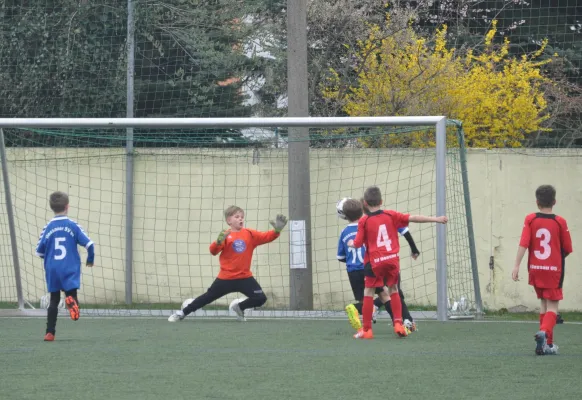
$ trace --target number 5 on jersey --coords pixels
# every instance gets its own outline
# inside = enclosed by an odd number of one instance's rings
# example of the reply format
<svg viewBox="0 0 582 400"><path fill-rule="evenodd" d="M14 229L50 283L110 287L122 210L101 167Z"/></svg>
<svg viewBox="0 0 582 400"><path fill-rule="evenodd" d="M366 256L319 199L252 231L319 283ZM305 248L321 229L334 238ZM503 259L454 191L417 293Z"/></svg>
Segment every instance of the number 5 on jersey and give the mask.
<svg viewBox="0 0 582 400"><path fill-rule="evenodd" d="M389 238L387 228L385 224L381 224L378 229L377 242L377 246L378 248L385 247L386 251L390 252L392 249L391 245L391 241Z"/></svg>
<svg viewBox="0 0 582 400"><path fill-rule="evenodd" d="M56 250L54 257L55 260L63 260L66 256L67 254L66 247L61 244L61 243L66 241L66 238L62 237L57 237L59 238L55 238L55 252ZM57 252L61 252L59 253L57 255Z"/></svg>

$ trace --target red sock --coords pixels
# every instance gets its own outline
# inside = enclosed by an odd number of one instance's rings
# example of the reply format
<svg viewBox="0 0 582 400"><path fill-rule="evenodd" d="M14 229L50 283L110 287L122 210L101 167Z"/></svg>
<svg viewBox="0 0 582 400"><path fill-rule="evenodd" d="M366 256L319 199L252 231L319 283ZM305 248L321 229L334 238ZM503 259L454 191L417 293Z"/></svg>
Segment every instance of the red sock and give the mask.
<svg viewBox="0 0 582 400"><path fill-rule="evenodd" d="M396 325L397 322L402 323L402 304L400 296L398 292L397 292L390 295L391 306L393 314L393 320Z"/></svg>
<svg viewBox="0 0 582 400"><path fill-rule="evenodd" d="M551 338L553 344L553 329L556 324L557 320L557 316L555 312L548 311L545 315L540 330L546 332L546 337L549 344L549 342Z"/></svg>
<svg viewBox="0 0 582 400"><path fill-rule="evenodd" d="M372 325L372 320L373 308L374 304L372 296L364 296L363 301L362 313L363 319L363 327L364 331L367 331L371 329Z"/></svg>
<svg viewBox="0 0 582 400"><path fill-rule="evenodd" d="M553 327L552 329L549 333L548 331L546 335L547 344L549 345L553 345Z"/></svg>
<svg viewBox="0 0 582 400"><path fill-rule="evenodd" d="M539 316L540 328L541 330L541 326L542 326L545 315L545 313L541 313Z"/></svg>
<svg viewBox="0 0 582 400"><path fill-rule="evenodd" d="M546 338L548 346L553 344L553 330L557 322L557 315L554 313L551 314L555 315L551 330L546 332Z"/></svg>

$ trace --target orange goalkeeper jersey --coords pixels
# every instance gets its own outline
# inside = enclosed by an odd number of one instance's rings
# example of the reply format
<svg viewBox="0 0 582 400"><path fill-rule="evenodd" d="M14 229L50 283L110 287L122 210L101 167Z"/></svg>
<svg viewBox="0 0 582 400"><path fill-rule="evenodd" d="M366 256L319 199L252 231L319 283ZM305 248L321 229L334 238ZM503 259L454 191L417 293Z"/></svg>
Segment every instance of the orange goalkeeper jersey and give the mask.
<svg viewBox="0 0 582 400"><path fill-rule="evenodd" d="M223 242L219 246L214 241L210 246L210 254L215 255L220 254L219 260L220 264L220 271L217 278L225 280L242 279L252 277L252 273L250 269L253 251L257 246L271 242L281 235L273 230L264 232L244 228L238 232L230 232Z"/></svg>

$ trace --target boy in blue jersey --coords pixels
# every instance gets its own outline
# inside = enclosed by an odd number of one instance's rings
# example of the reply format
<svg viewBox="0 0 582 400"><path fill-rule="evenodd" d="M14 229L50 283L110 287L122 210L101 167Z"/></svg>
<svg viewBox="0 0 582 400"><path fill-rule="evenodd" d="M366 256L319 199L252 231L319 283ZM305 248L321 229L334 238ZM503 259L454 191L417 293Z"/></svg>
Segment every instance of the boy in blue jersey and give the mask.
<svg viewBox="0 0 582 400"><path fill-rule="evenodd" d="M367 261L367 255L365 247L355 249L347 246L347 242L355 237L357 232L358 221L366 210L362 202L354 199L347 199L343 206L343 211L349 223L342 231L339 238L337 258L341 262L346 263L347 272L356 303L346 306L346 312L351 325L354 329L359 330L361 327L359 316L362 312L362 303L364 292L364 283L365 279L364 270L364 266ZM376 308L384 307L393 320L393 315L390 303L390 297L384 288L377 288L375 293L379 296L374 301ZM405 326L411 331L416 331L416 325L404 301L404 295L400 287L400 276L398 286L403 310L402 315L405 321ZM399 233L406 238L410 246L413 259L416 259L420 253L410 233L407 228L399 229Z"/></svg>
<svg viewBox="0 0 582 400"><path fill-rule="evenodd" d="M78 224L67 217L69 205L69 199L66 193L58 191L51 194L49 199L50 207L54 212L56 216L42 229L36 249L36 255L43 258L47 287L50 294L50 303L47 314L47 326L44 341L53 341L55 337L55 331L59 304L61 296L61 291L65 291L65 303L72 319L76 321L80 316L78 304L77 291L80 287L81 269L81 261L77 246L81 245L87 249L88 253L86 265L92 268L94 260L94 244Z"/></svg>

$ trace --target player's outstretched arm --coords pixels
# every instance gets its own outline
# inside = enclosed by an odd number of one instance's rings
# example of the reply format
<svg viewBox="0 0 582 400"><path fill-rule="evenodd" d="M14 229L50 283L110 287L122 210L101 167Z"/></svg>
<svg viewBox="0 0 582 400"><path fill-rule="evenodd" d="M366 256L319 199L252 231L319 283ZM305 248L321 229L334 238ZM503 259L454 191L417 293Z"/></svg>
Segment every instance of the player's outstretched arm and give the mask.
<svg viewBox="0 0 582 400"><path fill-rule="evenodd" d="M519 280L519 271L520 265L527 249L526 247L520 246L519 246L513 270L512 271L512 278L515 282Z"/></svg>
<svg viewBox="0 0 582 400"><path fill-rule="evenodd" d="M252 230L253 238L253 242L255 246L257 246L268 243L272 242L280 236L280 232L283 230L287 223L287 219L283 214L278 214L275 219L269 221L273 229L269 231L265 232L256 231Z"/></svg>
<svg viewBox="0 0 582 400"><path fill-rule="evenodd" d="M95 247L94 243L83 229L78 223L75 223L73 227L77 231L75 236L76 238L77 244L85 248L88 252L86 264L88 267L92 267L94 264L95 251Z"/></svg>
<svg viewBox="0 0 582 400"><path fill-rule="evenodd" d="M566 257L573 252L572 240L571 237L566 220L561 217L557 218L561 226L560 233L560 239L562 247L563 256Z"/></svg>
<svg viewBox="0 0 582 400"><path fill-rule="evenodd" d="M343 239L343 232L344 234L343 230L340 236L338 241L337 256L338 261L342 263L346 263L346 255L347 257L345 246L342 239Z"/></svg>
<svg viewBox="0 0 582 400"><path fill-rule="evenodd" d="M212 255L216 255L220 253L223 250L224 246L224 242L226 238L230 232L230 229L226 229L222 231L221 231L216 240L210 244L209 250Z"/></svg>
<svg viewBox="0 0 582 400"><path fill-rule="evenodd" d="M358 222L358 227L357 231L356 236L353 240L349 240L347 243L348 247L357 248L359 248L363 246L366 238L366 233L365 226L367 218L367 216L363 216Z"/></svg>
<svg viewBox="0 0 582 400"><path fill-rule="evenodd" d="M87 248L88 255L87 256L86 266L89 267L93 267L94 265L95 251L95 247L94 243L91 243Z"/></svg>
<svg viewBox="0 0 582 400"><path fill-rule="evenodd" d="M46 244L43 236L44 234L44 229L42 234L41 232L41 236L35 250L36 255L44 260L46 248Z"/></svg>
<svg viewBox="0 0 582 400"><path fill-rule="evenodd" d="M410 232L406 231L403 235L407 241L411 249L412 256L415 260L420 254L420 252L418 249Z"/></svg>
<svg viewBox="0 0 582 400"><path fill-rule="evenodd" d="M446 216L432 217L425 216L419 215L411 215L409 219L410 222L421 223L438 223L445 224L448 222L448 218Z"/></svg>

